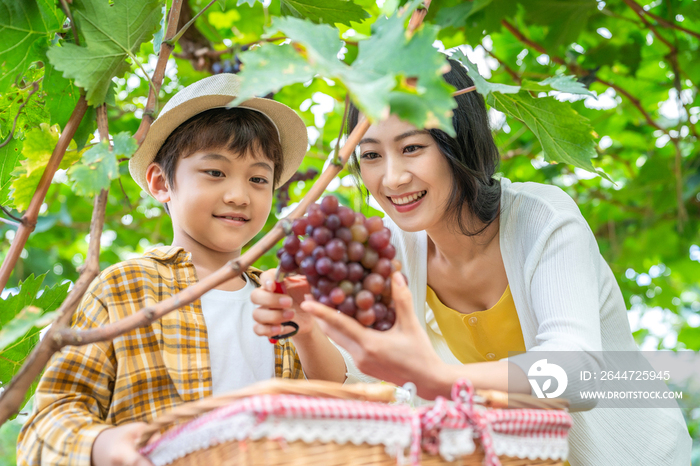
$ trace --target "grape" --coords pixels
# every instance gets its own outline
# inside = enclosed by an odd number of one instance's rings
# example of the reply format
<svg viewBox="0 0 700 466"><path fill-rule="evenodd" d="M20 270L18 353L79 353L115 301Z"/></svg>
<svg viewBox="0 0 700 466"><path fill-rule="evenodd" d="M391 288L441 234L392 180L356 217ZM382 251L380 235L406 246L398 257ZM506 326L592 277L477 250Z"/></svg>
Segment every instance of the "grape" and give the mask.
<svg viewBox="0 0 700 466"><path fill-rule="evenodd" d="M306 216L293 220L291 231L284 240L283 245L277 252L280 270L286 273L304 273L311 288L311 293L317 301L356 319L363 325L380 330L388 330L395 322L394 302L391 297L391 274L402 267L395 259L397 249L390 243L391 234L379 217L367 217L339 204L337 197L327 195L317 204L312 204L308 207ZM288 193L282 196L288 200Z"/></svg>
<svg viewBox="0 0 700 466"><path fill-rule="evenodd" d="M363 285L365 289L369 291L374 295L381 294L384 289L385 279L381 275L374 273L370 273L363 281Z"/></svg>
<svg viewBox="0 0 700 466"><path fill-rule="evenodd" d="M339 206L337 214L341 221L342 227L351 227L355 222L356 217L354 211L350 208L343 206Z"/></svg>
<svg viewBox="0 0 700 466"><path fill-rule="evenodd" d="M362 325L369 326L373 325L376 319L374 313L373 309L364 309L360 308L355 315L356 320L358 320Z"/></svg>
<svg viewBox="0 0 700 466"><path fill-rule="evenodd" d="M351 317L355 316L357 309L354 300L353 296L347 296L343 302L338 306L338 310Z"/></svg>
<svg viewBox="0 0 700 466"><path fill-rule="evenodd" d="M379 231L381 231L384 227L382 219L378 217L371 217L366 220L364 224L369 234Z"/></svg>
<svg viewBox="0 0 700 466"><path fill-rule="evenodd" d="M295 219L292 225L292 230L295 234L299 236L303 236L306 232L306 229L309 224L308 218L302 217L301 218Z"/></svg>
<svg viewBox="0 0 700 466"><path fill-rule="evenodd" d="M300 244L300 249L307 255L311 255L316 247L317 247L317 243L312 239L314 238L305 238Z"/></svg>
<svg viewBox="0 0 700 466"><path fill-rule="evenodd" d="M345 294L346 295L354 295L354 283L348 280L344 280L340 282L339 287Z"/></svg>
<svg viewBox="0 0 700 466"><path fill-rule="evenodd" d="M385 320L386 316L387 316L388 312L387 306L381 303L375 303L372 307L373 312L374 310L375 317L377 321L381 321Z"/></svg>
<svg viewBox="0 0 700 466"><path fill-rule="evenodd" d="M286 252L293 255L299 250L300 246L300 242L297 236L287 236L283 242L283 246Z"/></svg>
<svg viewBox="0 0 700 466"><path fill-rule="evenodd" d="M327 215L333 214L337 211L339 204L337 197L333 196L325 196L322 200L320 205L323 212Z"/></svg>
<svg viewBox="0 0 700 466"><path fill-rule="evenodd" d="M335 261L340 261L343 257L346 252L347 248L344 241L338 238L334 238L327 243L325 247L327 256Z"/></svg>
<svg viewBox="0 0 700 466"><path fill-rule="evenodd" d="M323 278L320 278L317 286L320 292L325 295L328 295L337 285L336 283L326 278L322 277Z"/></svg>
<svg viewBox="0 0 700 466"><path fill-rule="evenodd" d="M337 287L333 289L332 289L329 295L330 298L333 303L333 304L338 305L344 302L346 297L345 293L341 288Z"/></svg>
<svg viewBox="0 0 700 466"><path fill-rule="evenodd" d="M326 228L327 226L330 230L334 231L341 227L341 221L339 217L335 214L330 214L327 218L325 222Z"/></svg>
<svg viewBox="0 0 700 466"><path fill-rule="evenodd" d="M297 266L294 257L290 253L284 252L281 257L279 262L280 264L280 268L285 272L290 272L296 270Z"/></svg>
<svg viewBox="0 0 700 466"><path fill-rule="evenodd" d="M395 247L391 244L388 244L386 247L382 248L379 252L380 257L389 259L390 260L394 259L395 255L396 255L396 251Z"/></svg>
<svg viewBox="0 0 700 466"><path fill-rule="evenodd" d="M323 257L327 256L325 249L323 246L318 246L313 250L312 254L313 258L317 260Z"/></svg>
<svg viewBox="0 0 700 466"><path fill-rule="evenodd" d="M368 244L373 248L378 251L379 251L388 245L390 241L390 231L384 227L382 230L371 233L368 240Z"/></svg>
<svg viewBox="0 0 700 466"><path fill-rule="evenodd" d="M318 209L310 210L308 214L308 220L310 225L314 227L320 227L325 221L323 212ZM315 203L311 205L316 205Z"/></svg>
<svg viewBox="0 0 700 466"><path fill-rule="evenodd" d="M362 265L368 269L372 269L377 263L379 258L378 253L374 250L370 248L366 248L365 254L361 261Z"/></svg>
<svg viewBox="0 0 700 466"><path fill-rule="evenodd" d="M364 225L360 225L356 224L351 227L351 231L353 238L353 240L363 244L367 240L369 235L367 230Z"/></svg>
<svg viewBox="0 0 700 466"><path fill-rule="evenodd" d="M386 258L382 258L380 257L375 265L372 270L375 273L379 274L385 278L387 278L391 275L392 269L392 264L390 260Z"/></svg>
<svg viewBox="0 0 700 466"><path fill-rule="evenodd" d="M355 302L358 308L365 310L370 309L374 302L375 301L373 293L367 290L363 290L356 294L355 298Z"/></svg>
<svg viewBox="0 0 700 466"><path fill-rule="evenodd" d="M353 239L352 233L350 229L346 227L340 227L334 233L335 237L341 239L344 243L349 244Z"/></svg>
<svg viewBox="0 0 700 466"><path fill-rule="evenodd" d="M338 261L333 263L333 267L332 271L328 274L327 273L328 277L335 281L341 281L346 279L348 275L348 269L347 265L343 262Z"/></svg>
<svg viewBox="0 0 700 466"><path fill-rule="evenodd" d="M317 260L315 266L317 272L321 275L326 275L330 273L333 269L333 263L331 259L327 257L322 257Z"/></svg>
<svg viewBox="0 0 700 466"><path fill-rule="evenodd" d="M353 241L348 244L347 251L348 257L350 261L357 262L361 261L365 254L365 248L363 244L357 241Z"/></svg>
<svg viewBox="0 0 700 466"><path fill-rule="evenodd" d="M327 227L320 226L314 230L313 234L313 238L316 242L316 243L320 245L324 245L333 238L333 233Z"/></svg>
<svg viewBox="0 0 700 466"><path fill-rule="evenodd" d="M299 265L301 272L308 277L310 276L314 276L318 275L315 265L315 261L313 257L306 257Z"/></svg>
<svg viewBox="0 0 700 466"><path fill-rule="evenodd" d="M351 262L348 266L348 280L354 283L360 282L364 276L364 267L360 264L355 262Z"/></svg>

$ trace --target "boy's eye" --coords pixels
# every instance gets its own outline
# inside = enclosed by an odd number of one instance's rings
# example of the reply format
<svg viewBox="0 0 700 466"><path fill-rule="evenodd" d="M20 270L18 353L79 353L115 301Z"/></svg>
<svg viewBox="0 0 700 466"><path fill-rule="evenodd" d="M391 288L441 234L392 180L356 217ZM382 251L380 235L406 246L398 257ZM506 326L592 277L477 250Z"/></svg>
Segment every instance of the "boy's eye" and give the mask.
<svg viewBox="0 0 700 466"><path fill-rule="evenodd" d="M252 177L251 180L253 183L260 184L267 184L268 182L268 180L264 178L260 177Z"/></svg>
<svg viewBox="0 0 700 466"><path fill-rule="evenodd" d="M205 173L211 176L216 177L224 177L225 175L222 171L218 170L206 170Z"/></svg>

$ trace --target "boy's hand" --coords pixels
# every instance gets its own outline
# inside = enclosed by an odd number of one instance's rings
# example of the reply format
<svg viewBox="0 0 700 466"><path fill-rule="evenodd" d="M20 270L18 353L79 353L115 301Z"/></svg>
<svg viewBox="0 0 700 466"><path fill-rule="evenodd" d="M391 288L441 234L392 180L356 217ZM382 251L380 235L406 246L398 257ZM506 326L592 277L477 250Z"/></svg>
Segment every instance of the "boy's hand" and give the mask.
<svg viewBox="0 0 700 466"><path fill-rule="evenodd" d="M258 306L253 313L253 318L257 322L253 329L257 335L268 337L284 334L293 330L291 326L282 326L282 322L293 321L300 326L296 337L308 334L317 327L314 317L299 308L300 303L296 302L287 294L275 293L275 268L262 273L260 279L262 286L254 290L251 295L251 301Z"/></svg>
<svg viewBox="0 0 700 466"><path fill-rule="evenodd" d="M142 422L133 422L110 428L103 431L97 436L93 444L91 458L92 466L153 466L152 462L138 452L136 445L147 424Z"/></svg>

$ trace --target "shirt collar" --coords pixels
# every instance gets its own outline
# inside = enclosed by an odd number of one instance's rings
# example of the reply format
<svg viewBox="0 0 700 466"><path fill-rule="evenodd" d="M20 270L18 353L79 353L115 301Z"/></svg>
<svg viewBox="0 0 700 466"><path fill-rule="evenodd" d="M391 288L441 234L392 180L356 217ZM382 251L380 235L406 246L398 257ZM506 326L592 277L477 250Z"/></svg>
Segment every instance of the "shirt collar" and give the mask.
<svg viewBox="0 0 700 466"><path fill-rule="evenodd" d="M144 257L152 258L162 262L178 263L191 262L191 253L187 252L180 246L165 245L167 246L159 246L151 249L144 253Z"/></svg>

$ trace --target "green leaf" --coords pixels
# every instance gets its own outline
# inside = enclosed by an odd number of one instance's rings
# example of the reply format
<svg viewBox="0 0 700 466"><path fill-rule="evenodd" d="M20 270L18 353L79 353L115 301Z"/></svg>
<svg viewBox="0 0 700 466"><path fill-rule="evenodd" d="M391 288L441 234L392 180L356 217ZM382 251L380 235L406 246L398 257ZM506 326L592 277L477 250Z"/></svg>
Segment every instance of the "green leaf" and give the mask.
<svg viewBox="0 0 700 466"><path fill-rule="evenodd" d="M22 142L16 139L13 139L6 145L0 149L0 205L6 205L9 200L10 188L13 170L18 166L22 148Z"/></svg>
<svg viewBox="0 0 700 466"><path fill-rule="evenodd" d="M262 4L262 0L237 0L237 6L240 6L246 4L251 7L255 6L255 5L258 1ZM219 0L222 5L222 9L225 8L225 0Z"/></svg>
<svg viewBox="0 0 700 466"><path fill-rule="evenodd" d="M161 44L165 33L166 25L166 6L164 3L162 7L161 19L159 24L159 28L155 34L153 40L153 49L155 54L158 55L160 51ZM218 0L223 10L225 7L225 0Z"/></svg>
<svg viewBox="0 0 700 466"><path fill-rule="evenodd" d="M24 335L34 327L42 328L50 324L57 317L57 312L44 313L43 309L33 306L27 306L11 321L0 330L0 350L5 348Z"/></svg>
<svg viewBox="0 0 700 466"><path fill-rule="evenodd" d="M129 132L122 132L114 136L112 141L113 145L113 149L112 150L115 156L119 157L123 157L130 158L135 152L138 148L138 142L133 138Z"/></svg>
<svg viewBox="0 0 700 466"><path fill-rule="evenodd" d="M88 150L84 153L80 162L69 169L67 173L68 177L73 183L72 188L75 193L80 196L93 196L99 193L103 189L108 189L111 181L119 177L119 169L115 152L111 151L107 140L103 140ZM129 144L122 141L121 146L125 146ZM135 144L135 140L126 134Z"/></svg>
<svg viewBox="0 0 700 466"><path fill-rule="evenodd" d="M590 15L597 11L597 0L528 0L525 4L526 20L530 23L547 25L549 30L543 42L546 47L556 47L574 42L586 25Z"/></svg>
<svg viewBox="0 0 700 466"><path fill-rule="evenodd" d="M3 387L8 383L21 367L25 360L39 340L39 331L50 322L49 317L55 316L55 312L67 296L70 283L59 284L52 287L45 287L41 291L41 286L47 274L35 277L32 273L25 281L19 284L19 293L0 301L0 383ZM34 394L35 386L34 384L25 397L25 402ZM24 311L29 305L35 309Z"/></svg>
<svg viewBox="0 0 700 466"><path fill-rule="evenodd" d="M44 59L41 51L49 42L50 34L60 29L61 21L53 1L47 0L0 0L0 36L3 40L0 44L0 91L4 91L32 62Z"/></svg>
<svg viewBox="0 0 700 466"><path fill-rule="evenodd" d="M291 45L266 45L241 54L240 58L244 65L243 69L238 75L241 79L241 86L238 97L232 104L237 105L252 97L265 95L271 92L275 92L285 86L300 82L305 82L313 78L315 71L307 61L303 59Z"/></svg>
<svg viewBox="0 0 700 466"><path fill-rule="evenodd" d="M84 38L85 46L65 43L61 46L52 46L47 53L50 62L58 70L62 71L66 78L74 79L76 85L85 89L88 103L93 106L100 106L105 100L112 78L126 71L129 67L125 60L138 51L141 43L151 38L162 18L160 0L120 0L111 5L106 1L91 1L83 0L73 2L72 13L75 21Z"/></svg>
<svg viewBox="0 0 700 466"><path fill-rule="evenodd" d="M483 78L478 71L478 67L468 59L468 57L460 50L452 54L451 58L456 60L463 64L467 69L468 74L474 83L477 92L485 97L492 92L499 92L503 94L512 94L520 92L520 86L516 86L497 83L491 83Z"/></svg>
<svg viewBox="0 0 700 466"><path fill-rule="evenodd" d="M351 0L281 0L281 12L285 15L290 15L299 18L305 18L317 23L333 24L338 23L345 24L350 26L351 21L359 22L370 16L363 8L356 4Z"/></svg>
<svg viewBox="0 0 700 466"><path fill-rule="evenodd" d="M590 160L596 156L595 143L589 123L586 119L572 109L568 103L557 101L554 97L534 98L525 90L517 94L490 93L488 97L488 104L500 111L525 123L538 139L541 145L546 160L570 164L609 179L607 175L595 169Z"/></svg>
<svg viewBox="0 0 700 466"><path fill-rule="evenodd" d="M13 199L15 208L19 211L26 210L37 188L42 175L59 137L59 130L57 124L50 128L46 123L42 123L40 127L27 132L22 153L24 159L20 161L20 166L12 173L13 179L11 186L11 195ZM80 158L80 153L76 148L75 143L71 142L63 158L59 168L66 169Z"/></svg>
<svg viewBox="0 0 700 466"><path fill-rule="evenodd" d="M475 0L471 2L464 2L452 7L443 8L439 10L435 18L435 23L442 27L458 27L463 25L468 18L482 10L491 4L493 0Z"/></svg>
<svg viewBox="0 0 700 466"><path fill-rule="evenodd" d="M582 83L577 81L575 76L565 75L561 75L548 78L538 83L530 80L523 80L520 89L537 92L546 92L554 90L574 94L587 95L595 97L597 96L588 90Z"/></svg>

